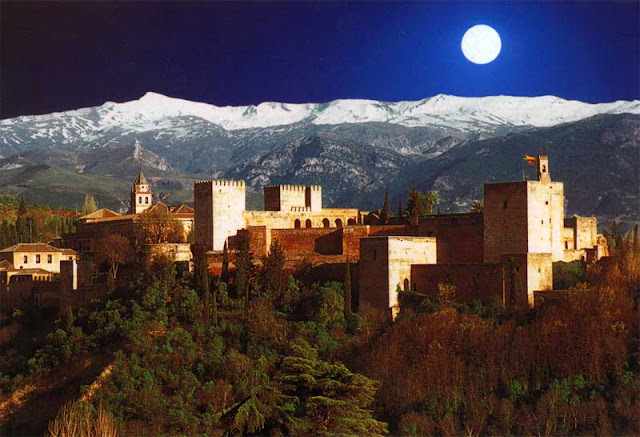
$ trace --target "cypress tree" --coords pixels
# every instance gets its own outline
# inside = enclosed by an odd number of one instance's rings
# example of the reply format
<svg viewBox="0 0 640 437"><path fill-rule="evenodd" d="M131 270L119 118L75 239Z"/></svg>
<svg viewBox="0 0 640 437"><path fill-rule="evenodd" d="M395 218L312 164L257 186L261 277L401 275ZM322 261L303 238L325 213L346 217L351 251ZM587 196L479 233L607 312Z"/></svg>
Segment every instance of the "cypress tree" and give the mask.
<svg viewBox="0 0 640 437"><path fill-rule="evenodd" d="M385 191L385 196L383 206L381 211L380 218L382 222L382 224L388 224L390 216L389 205L389 195L388 191Z"/></svg>
<svg viewBox="0 0 640 437"><path fill-rule="evenodd" d="M404 214L403 213L402 203L402 199L399 199L397 215L400 218L402 218Z"/></svg>
<svg viewBox="0 0 640 437"><path fill-rule="evenodd" d="M4 248L9 246L8 241L8 228L5 220L4 219L0 225L0 249L4 249Z"/></svg>
<svg viewBox="0 0 640 437"><path fill-rule="evenodd" d="M212 299L212 316L214 328L218 326L218 306L217 302L218 298L219 290L221 286L221 282L220 280L216 280L214 285Z"/></svg>
<svg viewBox="0 0 640 437"><path fill-rule="evenodd" d="M223 249L222 261L221 274L221 280L227 284L229 283L229 262L228 249L227 242L225 241Z"/></svg>
<svg viewBox="0 0 640 437"><path fill-rule="evenodd" d="M350 265L349 258L348 254L346 260L345 272L344 291L345 291L344 298L344 312L345 320L349 321L352 314L352 305L351 282Z"/></svg>
<svg viewBox="0 0 640 437"><path fill-rule="evenodd" d="M208 332L210 325L211 312L210 307L210 301L209 280L208 273L205 265L202 269L202 285L204 306L203 311L203 321L206 331Z"/></svg>

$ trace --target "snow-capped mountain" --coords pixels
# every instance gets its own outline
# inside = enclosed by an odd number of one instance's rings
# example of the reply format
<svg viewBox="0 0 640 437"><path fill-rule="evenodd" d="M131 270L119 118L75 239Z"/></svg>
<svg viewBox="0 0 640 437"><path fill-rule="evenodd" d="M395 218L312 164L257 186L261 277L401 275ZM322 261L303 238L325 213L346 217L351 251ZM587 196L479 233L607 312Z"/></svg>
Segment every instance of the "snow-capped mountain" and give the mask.
<svg viewBox="0 0 640 437"><path fill-rule="evenodd" d="M613 159L609 170L627 174L629 166L638 170L639 160L629 160L625 152L638 152L640 101L620 101L611 103L591 104L552 97L495 97L469 98L440 95L421 100L390 103L370 100L338 100L326 103L291 104L266 102L255 106L221 107L148 93L138 100L122 103L108 102L100 106L38 116L24 116L0 121L0 191L26 195L45 188L37 201L65 191L56 198L67 203L93 189L112 207L126 199L121 184L130 179L140 165L151 177L160 197L169 201L190 199L192 181L197 178L243 178L256 192L268 183L322 183L326 205L372 207L385 189L395 192L406 191L408 184L438 188L459 206L476 194L469 187L481 186L482 182L463 172L452 179L452 173L465 160L479 159L464 153L477 145L501 150L489 166L507 172L515 164L514 178L521 174L516 161L522 151L518 144L526 144L526 153L534 154L544 147L551 154L566 155L564 148L579 150L587 143L596 142L587 153L592 160ZM582 178L599 178L568 161L560 164L568 176L567 191ZM625 199L618 215L632 213L634 202L640 195L626 192L615 198ZM469 182L463 190L460 182L463 178ZM544 129L557 128L552 136ZM604 125L591 119L608 120ZM619 148L621 155L608 153Z"/></svg>
<svg viewBox="0 0 640 437"><path fill-rule="evenodd" d="M169 97L150 91L138 100L122 103L108 102L99 107L33 117L28 116L0 121L0 131L3 143L7 144L13 140L25 140L10 133L11 127L30 121L39 120L35 127L41 129L31 134L30 138L35 139L48 136L69 139L74 132L81 133L89 140L98 132L124 126L136 131L144 131L161 127L167 119L182 117L196 117L229 131L244 129L267 128L302 123L311 123L317 125L333 125L349 123L388 123L411 127L423 127L436 126L463 130L476 129L489 130L502 126L527 126L544 127L578 120L599 114L640 113L640 101L619 101L611 103L594 104L565 100L554 96L528 97L503 96L474 98L439 95L418 101L384 102L372 100L353 99L337 100L326 103L297 104L268 102L250 106L221 107ZM57 119L62 123L50 123Z"/></svg>

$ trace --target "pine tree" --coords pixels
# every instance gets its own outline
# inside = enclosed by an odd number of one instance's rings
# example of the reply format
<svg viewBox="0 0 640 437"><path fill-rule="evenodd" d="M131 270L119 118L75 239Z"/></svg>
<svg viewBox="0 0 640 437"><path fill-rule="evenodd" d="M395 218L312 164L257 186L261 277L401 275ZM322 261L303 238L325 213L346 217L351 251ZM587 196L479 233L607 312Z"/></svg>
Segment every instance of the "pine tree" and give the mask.
<svg viewBox="0 0 640 437"><path fill-rule="evenodd" d="M351 282L351 278L349 257L347 254L345 270L344 291L345 292L344 297L344 313L345 319L347 323L352 315L352 305Z"/></svg>
<svg viewBox="0 0 640 437"><path fill-rule="evenodd" d="M399 199L397 215L400 219L401 218L404 216L404 212L402 206L402 199Z"/></svg>
<svg viewBox="0 0 640 437"><path fill-rule="evenodd" d="M380 217L382 224L388 224L389 222L390 215L389 206L389 195L388 191L385 191L385 196L383 206L381 212Z"/></svg>

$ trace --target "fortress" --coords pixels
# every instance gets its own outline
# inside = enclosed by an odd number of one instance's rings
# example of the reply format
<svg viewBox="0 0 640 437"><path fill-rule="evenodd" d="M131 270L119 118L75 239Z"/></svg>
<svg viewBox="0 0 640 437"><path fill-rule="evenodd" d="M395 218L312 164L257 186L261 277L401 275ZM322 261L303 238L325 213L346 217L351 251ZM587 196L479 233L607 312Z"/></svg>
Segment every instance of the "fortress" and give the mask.
<svg viewBox="0 0 640 437"><path fill-rule="evenodd" d="M433 296L444 285L455 293L455 299L462 302L499 300L506 305L533 307L538 299L553 289L553 262L581 260L587 263L608 255L606 240L597 233L597 220L592 217L564 217L564 185L550 178L548 156L541 155L536 158L537 180L484 183L484 210L480 212L420 216L417 224L409 224L402 218L395 218L387 225L366 224L367 212L352 208L323 208L321 186L273 185L264 188L264 210L246 210L245 181L215 180L194 183L194 210L186 205L170 206L154 201L150 185L140 170L132 187L129 211L125 216L104 208L80 218L73 233L64 235L51 243L61 248L52 250L74 249L81 254L79 267L90 264L96 239L115 233L126 237L139 248L142 257L169 252L175 261L191 261L194 255L198 263L207 263L211 269L219 268L225 244L233 255L245 241L256 262L269 253L272 242L277 239L291 269L302 261L310 262L319 281L343 280L346 266L350 265L355 306L367 305L394 317L399 309L399 292L404 291ZM193 243L161 244L140 244L136 235L136 225L146 211L160 210L182 223L185 237L192 232ZM90 280L91 274L76 274L74 269L73 290ZM14 259L19 248L8 248L5 255L12 256L4 270L12 272ZM4 284L5 292L10 288L8 272Z"/></svg>
<svg viewBox="0 0 640 437"><path fill-rule="evenodd" d="M417 225L401 223L379 226L363 224L365 212L355 209L327 209L322 207L321 187L277 185L264 187L264 211L245 210L245 185L243 181L214 180L196 183L194 187L195 213L195 255L200 256L220 252L226 243L231 250L238 248L238 238L247 238L251 253L257 257L266 255L273 240L277 239L290 265L305 259L315 265L344 266L347 257L355 267L358 301L394 315L398 312L398 290L430 294L437 293L439 283L452 285L457 292L456 299L462 301L500 299L505 305L534 306L536 294L553 290L552 263L558 261L594 261L607 254L606 241L597 232L597 220L578 216L564 219L564 191L562 182L551 181L548 156L541 155L537 157L537 179L484 184L484 212L422 216Z"/></svg>

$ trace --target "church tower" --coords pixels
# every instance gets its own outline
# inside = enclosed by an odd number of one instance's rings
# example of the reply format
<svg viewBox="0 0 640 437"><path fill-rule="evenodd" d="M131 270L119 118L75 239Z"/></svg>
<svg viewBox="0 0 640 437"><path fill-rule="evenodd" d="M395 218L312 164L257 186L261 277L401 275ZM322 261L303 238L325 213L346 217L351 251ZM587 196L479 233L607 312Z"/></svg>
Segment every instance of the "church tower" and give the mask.
<svg viewBox="0 0 640 437"><path fill-rule="evenodd" d="M140 170L133 184L131 194L129 213L132 214L137 214L146 210L152 206L152 194L148 183L141 169Z"/></svg>

